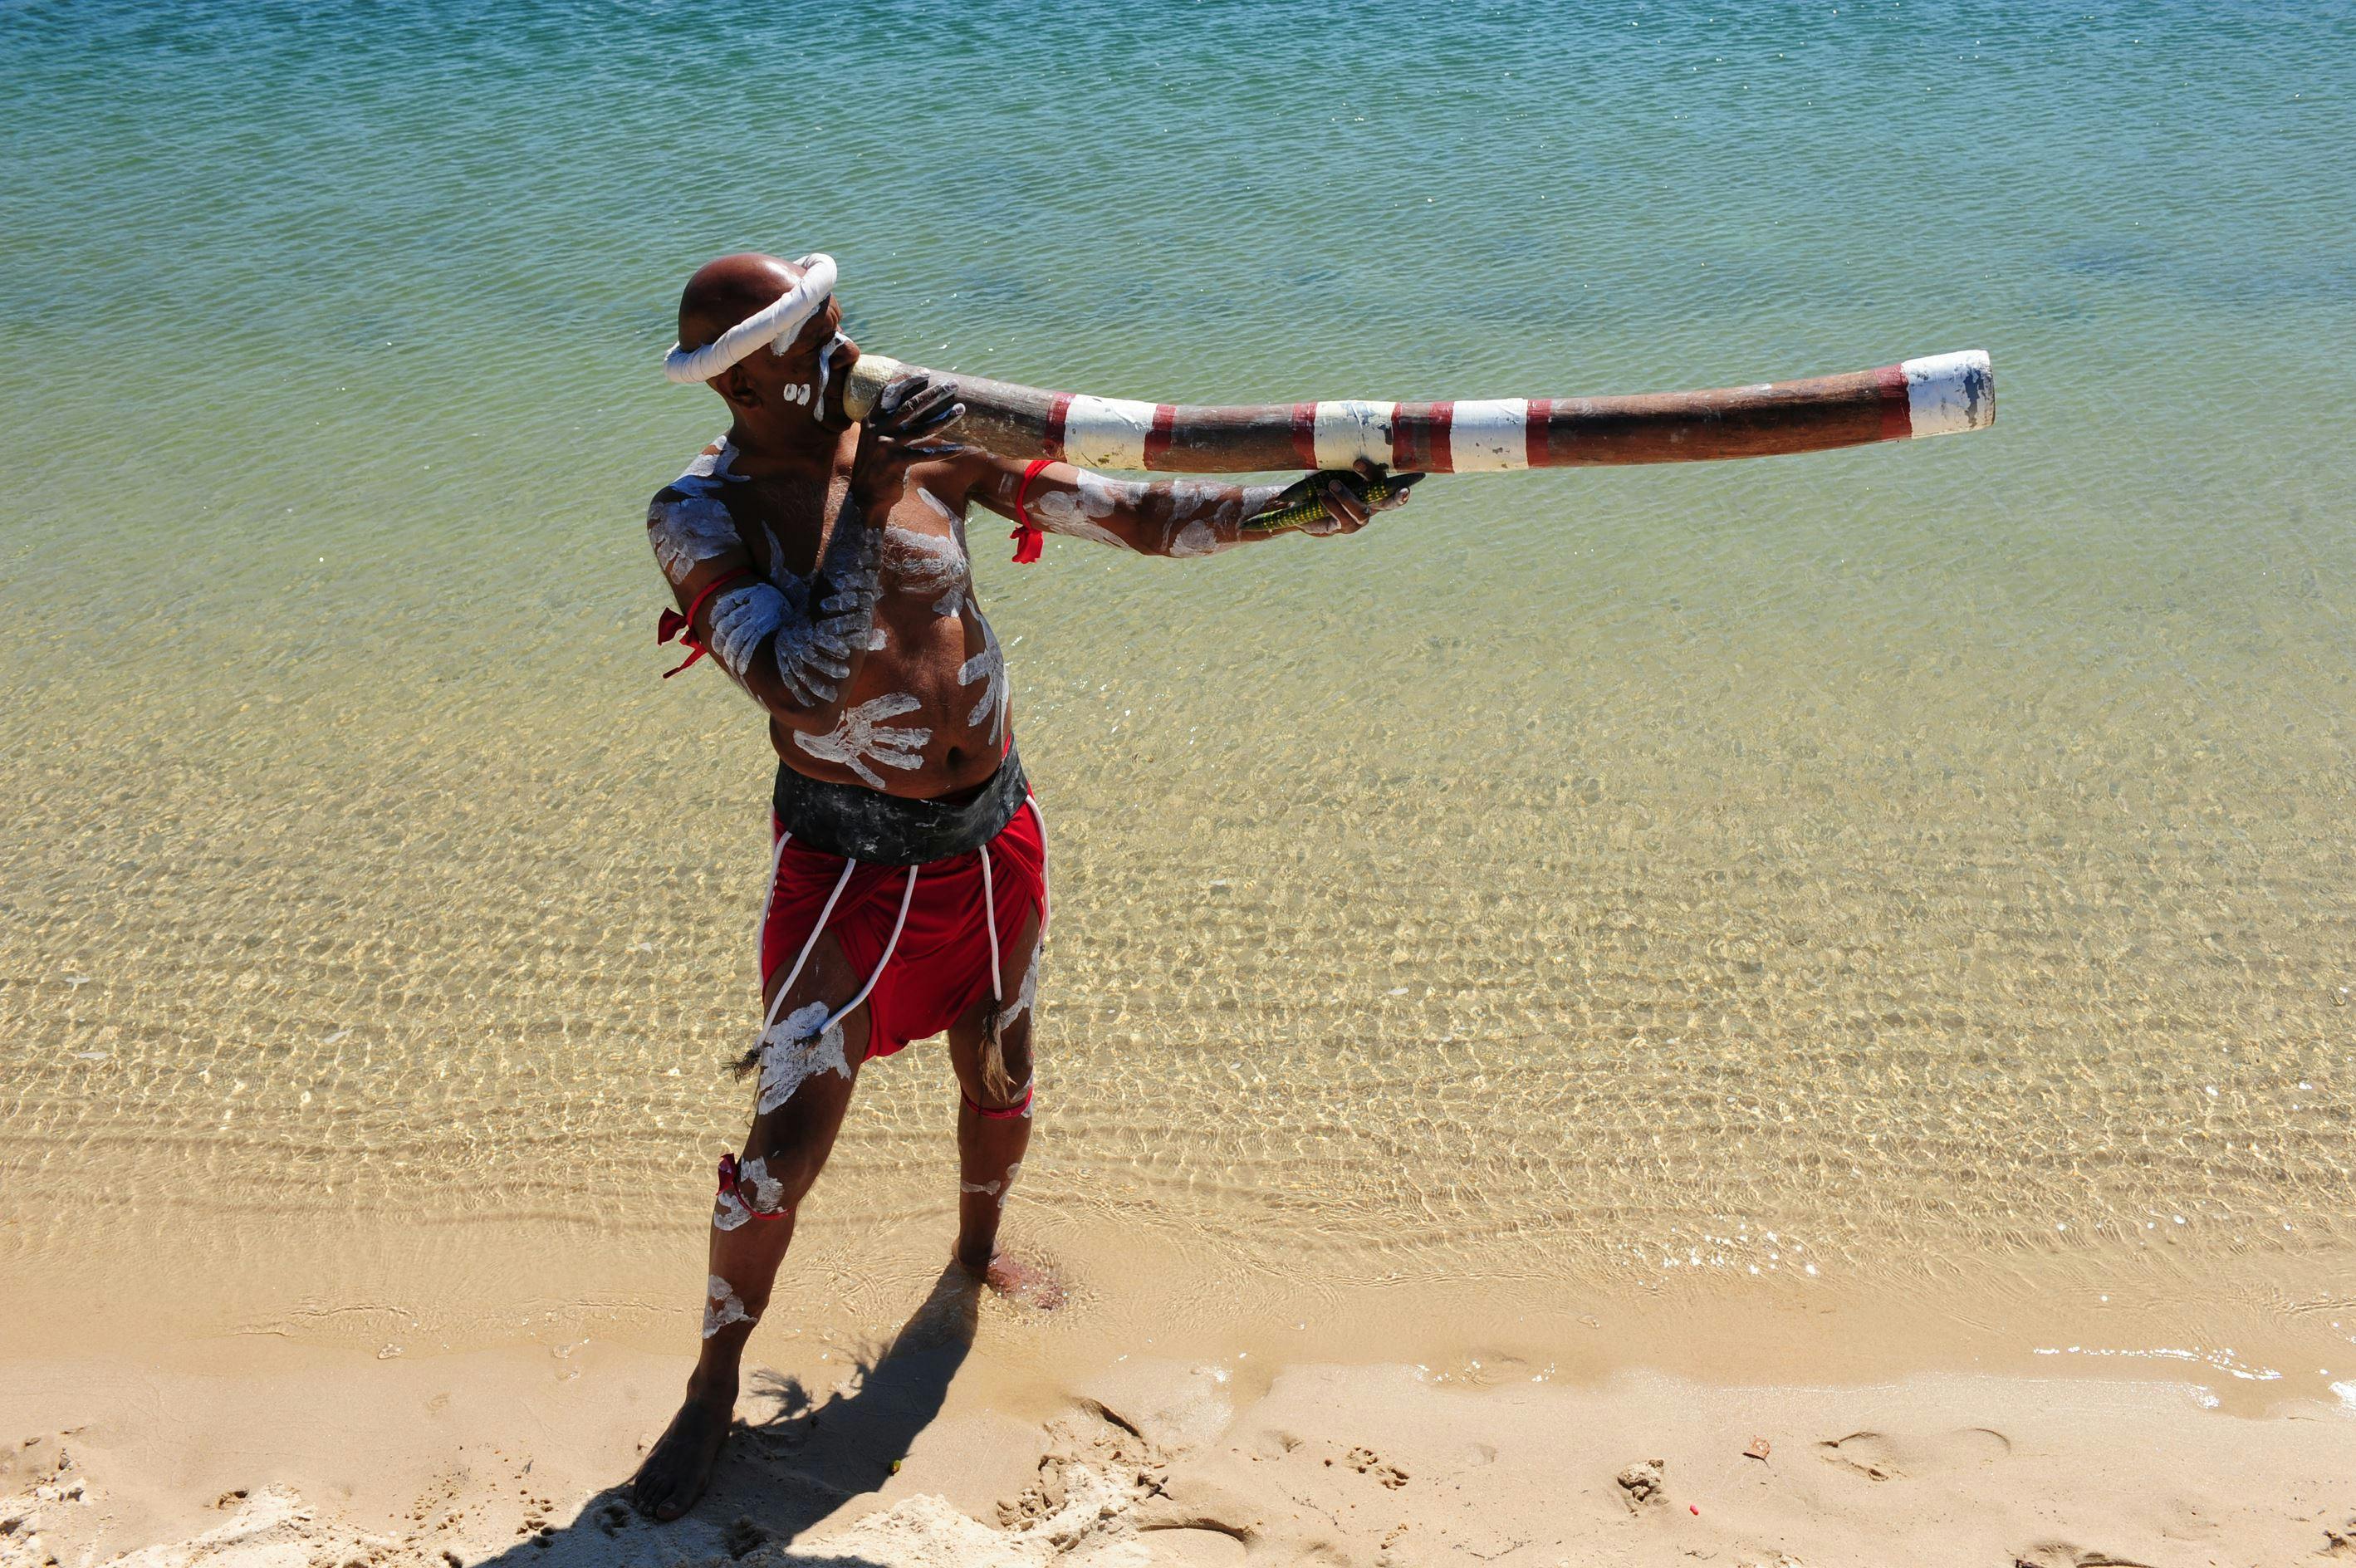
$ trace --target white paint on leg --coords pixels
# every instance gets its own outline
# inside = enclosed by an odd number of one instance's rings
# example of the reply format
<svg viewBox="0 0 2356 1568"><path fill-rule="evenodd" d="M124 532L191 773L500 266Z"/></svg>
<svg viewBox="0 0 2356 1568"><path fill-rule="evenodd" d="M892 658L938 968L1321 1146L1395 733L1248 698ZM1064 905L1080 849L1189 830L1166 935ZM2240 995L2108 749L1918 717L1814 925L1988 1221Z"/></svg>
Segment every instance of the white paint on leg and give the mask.
<svg viewBox="0 0 2356 1568"><path fill-rule="evenodd" d="M830 1070L850 1079L852 1072L846 1058L844 1032L839 1023L829 1024L830 1008L823 1003L812 1003L796 1010L766 1031L760 1042L759 1079L755 1112L766 1115L784 1104L809 1079Z"/></svg>
<svg viewBox="0 0 2356 1568"><path fill-rule="evenodd" d="M1992 361L1986 351L1974 349L1908 360L1900 365L1906 381L1911 434L1915 438L1978 430L1992 424L1995 414Z"/></svg>
<svg viewBox="0 0 2356 1568"><path fill-rule="evenodd" d="M732 1231L747 1223L751 1217L749 1209L734 1190L723 1189L717 1194L712 1223L713 1229L723 1231Z"/></svg>
<svg viewBox="0 0 2356 1568"><path fill-rule="evenodd" d="M1521 469L1527 467L1527 402L1524 398L1457 402L1453 407L1449 440L1451 467L1458 473Z"/></svg>
<svg viewBox="0 0 2356 1568"><path fill-rule="evenodd" d="M1138 469L1145 467L1145 446L1156 416L1155 403L1076 395L1070 400L1065 424L1064 443L1066 457L1076 464Z"/></svg>
<svg viewBox="0 0 2356 1568"><path fill-rule="evenodd" d="M1380 464L1390 461L1396 403L1347 400L1318 403L1314 409L1313 446L1315 460L1321 468L1347 469L1361 456Z"/></svg>
<svg viewBox="0 0 2356 1568"><path fill-rule="evenodd" d="M755 1322L756 1318L749 1313L729 1282L721 1276L714 1274L708 1278L707 1304L703 1318L701 1337L708 1339L733 1324Z"/></svg>
<svg viewBox="0 0 2356 1568"><path fill-rule="evenodd" d="M783 1182L767 1175L765 1159L756 1157L743 1162L739 1168L739 1189L751 1189L751 1208L764 1214L774 1214L783 1211Z"/></svg>

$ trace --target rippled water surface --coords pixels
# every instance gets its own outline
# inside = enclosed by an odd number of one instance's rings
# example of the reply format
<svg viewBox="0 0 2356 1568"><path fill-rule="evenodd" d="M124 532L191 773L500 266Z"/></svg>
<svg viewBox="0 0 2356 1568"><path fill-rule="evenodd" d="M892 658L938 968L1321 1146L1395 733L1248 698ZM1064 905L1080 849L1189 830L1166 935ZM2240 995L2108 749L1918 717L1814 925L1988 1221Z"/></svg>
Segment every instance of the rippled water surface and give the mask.
<svg viewBox="0 0 2356 1568"><path fill-rule="evenodd" d="M1162 399L1541 394L1722 385L1984 345L1998 364L2000 424L1973 438L1728 466L1439 478L1366 535L1171 564L1060 540L1030 569L986 552L980 581L1013 662L1018 723L1053 832L1056 904L1031 1212L1198 1250L1217 1274L1529 1276L1609 1296L1678 1270L1897 1281L2050 1252L2115 1261L2158 1242L2213 1263L2347 1245L2356 1112L2356 20L2341 6L1772 5L660 8L16 5L0 12L0 1250L70 1260L102 1192L113 1236L283 1227L592 1216L616 1235L691 1233L744 1095L717 1070L750 1026L769 758L756 716L709 671L661 683L643 500L721 425L719 405L656 374L683 274L719 250L827 248L870 348L1013 379ZM823 1191L830 1227L947 1212L947 1064L922 1049L868 1077Z"/></svg>

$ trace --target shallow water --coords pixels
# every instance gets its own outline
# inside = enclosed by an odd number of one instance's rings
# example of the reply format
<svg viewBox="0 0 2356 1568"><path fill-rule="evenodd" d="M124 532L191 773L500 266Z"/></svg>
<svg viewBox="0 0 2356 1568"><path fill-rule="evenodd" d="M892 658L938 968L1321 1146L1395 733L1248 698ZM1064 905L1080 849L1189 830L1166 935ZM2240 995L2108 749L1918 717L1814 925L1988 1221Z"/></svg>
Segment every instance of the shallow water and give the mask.
<svg viewBox="0 0 2356 1568"><path fill-rule="evenodd" d="M737 1134L743 1092L718 1070L749 1029L768 761L759 723L718 677L660 682L642 503L719 424L717 405L656 375L679 280L724 248L830 249L854 329L871 349L1015 379L1161 399L1542 394L1730 384L1982 345L1997 356L2001 421L1975 438L1721 467L1440 478L1368 535L1166 564L1055 540L1038 567L980 566L1053 836L1056 904L1028 1224L1205 1259L1195 1311L1243 1278L1529 1280L1598 1301L1798 1273L1801 1289L1915 1289L1933 1310L1956 1277L2129 1267L2150 1248L2209 1292L2253 1260L2337 1257L2352 1240L2356 409L2356 22L2340 7L1990 6L1244 7L671 9L654 19L454 6L165 12L90 4L0 13L0 1256L72 1271L92 1237L230 1235L250 1257L309 1227L567 1218L692 1246L712 1155ZM946 1212L950 1080L937 1051L872 1074L822 1191L827 1221L852 1235ZM424 1288L498 1320L507 1286L455 1277Z"/></svg>

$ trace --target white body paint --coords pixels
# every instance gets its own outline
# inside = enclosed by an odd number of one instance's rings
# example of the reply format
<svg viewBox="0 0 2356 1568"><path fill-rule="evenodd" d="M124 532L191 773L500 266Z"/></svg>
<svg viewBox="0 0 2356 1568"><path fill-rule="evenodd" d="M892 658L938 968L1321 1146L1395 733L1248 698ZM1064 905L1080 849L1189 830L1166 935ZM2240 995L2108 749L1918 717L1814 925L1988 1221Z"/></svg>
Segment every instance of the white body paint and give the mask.
<svg viewBox="0 0 2356 1568"><path fill-rule="evenodd" d="M1518 469L1527 467L1527 401L1520 399L1457 402L1453 405L1450 435L1451 461L1454 472L1462 473Z"/></svg>
<svg viewBox="0 0 2356 1568"><path fill-rule="evenodd" d="M822 308L835 284L838 271L831 256L816 252L797 259L803 271L794 286L774 303L740 322L704 347L690 352L675 342L664 360L665 377L677 383L691 384L710 380L763 346L775 346L778 353L798 336L802 327Z"/></svg>
<svg viewBox="0 0 2356 1568"><path fill-rule="evenodd" d="M747 1310L729 1282L715 1274L708 1276L707 1303L701 1336L707 1339L732 1324L742 1322L750 1323L757 1320Z"/></svg>
<svg viewBox="0 0 2356 1568"><path fill-rule="evenodd" d="M991 740L1001 739L1005 726L1010 693L1002 650L995 634L973 600L966 600L984 639L981 650L960 665L958 677L961 686L981 682L984 690L967 718L968 726L979 725L990 716Z"/></svg>
<svg viewBox="0 0 2356 1568"><path fill-rule="evenodd" d="M788 610L787 596L772 584L760 582L732 589L714 599L710 617L712 653L740 683L759 644L784 626Z"/></svg>
<svg viewBox="0 0 2356 1568"><path fill-rule="evenodd" d="M1916 438L1983 429L1993 423L1995 412L1991 360L1985 350L1966 350L1903 361L1900 367L1905 377L1912 436Z"/></svg>
<svg viewBox="0 0 2356 1568"><path fill-rule="evenodd" d="M783 1208L783 1182L767 1175L765 1159L756 1157L744 1162L739 1168L739 1187L749 1187L752 1190L752 1206L765 1213L776 1213Z"/></svg>
<svg viewBox="0 0 2356 1568"><path fill-rule="evenodd" d="M852 1075L846 1058L844 1035L839 1023L828 1025L829 1010L824 1003L813 1003L795 1010L762 1036L756 1113L766 1115L786 1102L801 1085L819 1073L831 1071L848 1079Z"/></svg>
<svg viewBox="0 0 2356 1568"><path fill-rule="evenodd" d="M674 585L683 582L699 564L742 546L740 537L725 505L715 497L691 495L670 500L658 500L649 510L648 536L662 572Z"/></svg>
<svg viewBox="0 0 2356 1568"><path fill-rule="evenodd" d="M749 1222L752 1214L734 1190L723 1190L716 1195L712 1224L713 1229L723 1231L732 1231Z"/></svg>
<svg viewBox="0 0 2356 1568"><path fill-rule="evenodd" d="M1002 1178L998 1181L979 1184L960 1181L960 1193L980 1194L1000 1197L1002 1205L1003 1195L1011 1194L1011 1189L1022 1167L1019 1161L1009 1165Z"/></svg>
<svg viewBox="0 0 2356 1568"><path fill-rule="evenodd" d="M1347 469L1361 456L1386 465L1391 457L1396 403L1351 400L1318 403L1314 407L1313 446L1315 460L1320 468Z"/></svg>
<svg viewBox="0 0 2356 1568"><path fill-rule="evenodd" d="M1176 528L1169 536L1165 548L1168 555L1178 558L1197 557L1215 553L1222 543L1217 532L1210 522L1197 519Z"/></svg>
<svg viewBox="0 0 2356 1568"><path fill-rule="evenodd" d="M884 577L896 589L933 598L933 614L944 617L960 613L970 582L969 562L956 540L895 527L886 527L884 547Z"/></svg>
<svg viewBox="0 0 2356 1568"><path fill-rule="evenodd" d="M843 714L833 730L819 737L796 731L795 744L814 757L843 766L873 789L884 789L884 781L868 764L908 772L922 766L921 751L933 736L928 726L886 727L888 721L918 709L922 705L916 697L901 692L876 698Z"/></svg>
<svg viewBox="0 0 2356 1568"><path fill-rule="evenodd" d="M1068 460L1081 466L1095 465L1134 469L1144 468L1146 442L1153 424L1157 406L1151 403L1075 395L1067 407L1064 433L1064 448Z"/></svg>

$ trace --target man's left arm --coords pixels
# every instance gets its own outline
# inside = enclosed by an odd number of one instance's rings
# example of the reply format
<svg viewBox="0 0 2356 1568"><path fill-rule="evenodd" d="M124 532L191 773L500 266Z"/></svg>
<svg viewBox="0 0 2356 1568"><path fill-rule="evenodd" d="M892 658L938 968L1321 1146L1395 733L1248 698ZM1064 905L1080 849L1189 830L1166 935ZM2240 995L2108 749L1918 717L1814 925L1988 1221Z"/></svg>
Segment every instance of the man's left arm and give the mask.
<svg viewBox="0 0 2356 1568"><path fill-rule="evenodd" d="M1376 512L1399 506L1422 474L1387 476L1379 467L1362 461L1356 470L1324 470L1289 486L1243 486L1199 478L1143 482L1115 479L1064 462L1053 462L1034 471L1025 462L975 451L971 458L986 467L975 476L969 495L986 508L1045 532L1116 545L1141 553L1181 558L1200 556L1292 531L1245 527L1249 521L1278 506L1315 496L1323 500L1326 516L1296 530L1320 536L1355 532ZM1375 499L1369 482L1387 480L1385 498Z"/></svg>

